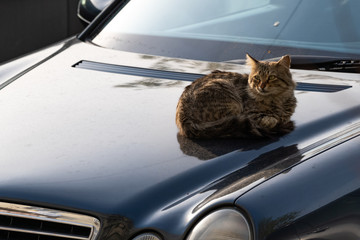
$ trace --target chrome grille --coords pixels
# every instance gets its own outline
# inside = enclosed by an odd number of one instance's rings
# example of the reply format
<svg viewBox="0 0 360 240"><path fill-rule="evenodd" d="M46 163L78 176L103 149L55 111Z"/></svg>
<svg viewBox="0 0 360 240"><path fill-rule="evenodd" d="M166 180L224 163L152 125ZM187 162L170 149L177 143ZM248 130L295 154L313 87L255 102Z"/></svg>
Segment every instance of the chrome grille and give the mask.
<svg viewBox="0 0 360 240"><path fill-rule="evenodd" d="M73 239L84 240L93 240L95 239L100 227L100 223L98 219L89 216L73 213L49 209L17 204L5 203L0 203L0 240L69 240Z"/></svg>

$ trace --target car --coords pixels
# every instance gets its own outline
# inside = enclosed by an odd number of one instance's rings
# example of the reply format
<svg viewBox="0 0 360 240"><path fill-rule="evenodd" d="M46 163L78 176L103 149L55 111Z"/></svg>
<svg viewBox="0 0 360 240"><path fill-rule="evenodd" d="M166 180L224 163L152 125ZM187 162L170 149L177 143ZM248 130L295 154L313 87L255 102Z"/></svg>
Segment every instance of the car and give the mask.
<svg viewBox="0 0 360 240"><path fill-rule="evenodd" d="M360 80L359 1L239 0L186 1L180 0L136 0L126 1L118 0L113 2L79 35L0 66L0 124L2 128L0 136L0 238L4 239L101 240L105 239L134 240L220 240L343 239L360 239L360 161ZM183 90L194 80L215 70L246 73L250 70L244 63L247 52L257 59L270 60L289 54L292 60L291 71L297 86L296 90L297 106L292 119L296 128L288 134L271 138L249 139L244 138L204 139L192 139L179 135L175 122L176 105Z"/></svg>

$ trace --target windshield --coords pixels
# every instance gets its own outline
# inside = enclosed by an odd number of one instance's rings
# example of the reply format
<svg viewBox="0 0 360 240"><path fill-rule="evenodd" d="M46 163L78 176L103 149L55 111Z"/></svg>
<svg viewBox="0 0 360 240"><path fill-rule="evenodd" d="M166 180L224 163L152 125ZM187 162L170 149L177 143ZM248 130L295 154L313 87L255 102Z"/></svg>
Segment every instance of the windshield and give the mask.
<svg viewBox="0 0 360 240"><path fill-rule="evenodd" d="M259 59L268 59L278 57L286 54L306 56L327 56L351 59L360 59L360 0L214 0L130 0L92 40L95 44L109 48L140 53L212 61L228 61L236 59L244 59L247 52Z"/></svg>

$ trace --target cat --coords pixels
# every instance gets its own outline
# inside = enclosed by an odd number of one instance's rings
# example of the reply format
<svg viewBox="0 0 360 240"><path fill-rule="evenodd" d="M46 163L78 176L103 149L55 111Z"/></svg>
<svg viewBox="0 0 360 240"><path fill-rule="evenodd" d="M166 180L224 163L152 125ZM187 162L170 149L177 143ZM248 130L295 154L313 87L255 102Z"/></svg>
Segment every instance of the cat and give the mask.
<svg viewBox="0 0 360 240"><path fill-rule="evenodd" d="M294 95L296 84L293 80L290 70L290 66L291 60L289 55L284 56L276 62L259 61L247 54L246 57L246 62L251 68L250 74L243 74L232 72L226 72L217 70L207 75L196 80L185 88L178 102L176 110L176 124L179 129L179 134L189 138L237 138L270 137L276 135L289 133L294 129L294 125L290 118L295 110L297 101Z"/></svg>

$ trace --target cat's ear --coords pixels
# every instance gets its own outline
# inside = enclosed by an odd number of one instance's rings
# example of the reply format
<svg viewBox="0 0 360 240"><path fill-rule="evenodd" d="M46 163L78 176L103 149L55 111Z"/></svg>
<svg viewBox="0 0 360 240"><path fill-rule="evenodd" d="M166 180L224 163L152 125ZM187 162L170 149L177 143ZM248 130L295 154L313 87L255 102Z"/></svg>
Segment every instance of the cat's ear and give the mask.
<svg viewBox="0 0 360 240"><path fill-rule="evenodd" d="M254 58L247 53L246 56L246 61L247 65L251 66L255 66L257 65L259 61Z"/></svg>
<svg viewBox="0 0 360 240"><path fill-rule="evenodd" d="M283 56L277 63L278 64L279 64L288 68L290 68L291 60L290 56L288 55Z"/></svg>

